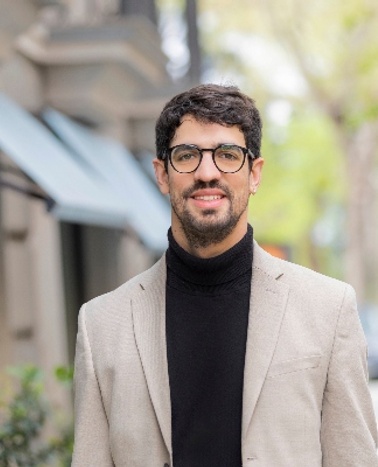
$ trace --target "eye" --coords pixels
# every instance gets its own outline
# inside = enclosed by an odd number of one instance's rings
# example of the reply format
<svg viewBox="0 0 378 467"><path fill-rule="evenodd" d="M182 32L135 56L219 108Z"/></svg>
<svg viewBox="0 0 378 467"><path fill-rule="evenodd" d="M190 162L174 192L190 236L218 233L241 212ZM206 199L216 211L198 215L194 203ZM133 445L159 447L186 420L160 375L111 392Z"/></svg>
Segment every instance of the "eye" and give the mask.
<svg viewBox="0 0 378 467"><path fill-rule="evenodd" d="M197 148L184 145L183 146L179 146L173 149L171 156L174 163L179 164L184 164L199 160L200 154Z"/></svg>
<svg viewBox="0 0 378 467"><path fill-rule="evenodd" d="M189 161L194 158L196 158L196 153L189 151L185 152L184 152L177 154L175 154L175 159L178 161L182 162Z"/></svg>
<svg viewBox="0 0 378 467"><path fill-rule="evenodd" d="M230 161L233 161L238 159L237 155L236 155L230 151L223 151L223 150L218 153L217 152L217 157Z"/></svg>
<svg viewBox="0 0 378 467"><path fill-rule="evenodd" d="M243 157L243 153L241 149L237 146L231 146L221 146L216 152L216 158L225 162L231 162L240 161Z"/></svg>

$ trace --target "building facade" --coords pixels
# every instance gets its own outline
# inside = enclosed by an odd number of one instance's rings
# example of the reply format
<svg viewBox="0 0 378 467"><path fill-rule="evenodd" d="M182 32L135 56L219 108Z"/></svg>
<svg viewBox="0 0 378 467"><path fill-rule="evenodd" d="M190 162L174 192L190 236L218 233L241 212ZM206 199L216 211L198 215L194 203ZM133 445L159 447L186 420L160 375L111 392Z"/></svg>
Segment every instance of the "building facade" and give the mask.
<svg viewBox="0 0 378 467"><path fill-rule="evenodd" d="M169 219L169 204L158 191L149 173L154 146L154 122L164 102L176 91L166 71L166 58L161 50L154 2L150 0L119 1L115 0L0 0L0 211L0 373L6 366L27 363L37 364L49 376L56 366L69 364L73 361L78 309L84 301L112 289L153 263L164 250ZM55 405L71 405L52 378L47 378L48 389Z"/></svg>

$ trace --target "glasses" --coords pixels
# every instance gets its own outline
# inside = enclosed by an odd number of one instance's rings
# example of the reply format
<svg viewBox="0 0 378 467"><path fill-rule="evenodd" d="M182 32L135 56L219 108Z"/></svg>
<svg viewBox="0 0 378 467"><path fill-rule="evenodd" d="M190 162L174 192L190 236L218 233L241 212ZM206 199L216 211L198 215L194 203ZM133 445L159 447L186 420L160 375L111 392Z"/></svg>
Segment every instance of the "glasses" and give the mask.
<svg viewBox="0 0 378 467"><path fill-rule="evenodd" d="M181 144L168 149L167 152L168 157L173 169L180 173L190 173L196 171L201 163L203 156L203 152L211 152L213 161L216 167L220 172L227 173L234 173L239 171L243 167L247 155L253 160L257 158L249 149L233 144L222 144L213 149L201 149L195 145L187 144Z"/></svg>

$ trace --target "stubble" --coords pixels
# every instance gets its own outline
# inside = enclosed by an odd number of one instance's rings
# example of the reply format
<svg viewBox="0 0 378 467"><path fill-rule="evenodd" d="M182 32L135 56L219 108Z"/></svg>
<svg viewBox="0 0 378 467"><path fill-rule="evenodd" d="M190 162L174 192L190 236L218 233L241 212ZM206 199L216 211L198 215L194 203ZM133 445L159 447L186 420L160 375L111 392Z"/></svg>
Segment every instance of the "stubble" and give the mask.
<svg viewBox="0 0 378 467"><path fill-rule="evenodd" d="M198 181L191 187L181 194L180 198L171 196L171 205L174 212L180 223L185 236L190 247L195 249L202 248L221 243L232 233L240 218L247 208L248 202L248 197L245 201L241 200L236 201L234 195L228 188L217 181L207 183ZM228 210L224 213L218 213L216 209L212 209L204 210L199 214L194 215L187 207L185 201L198 189L217 188L223 191L229 202Z"/></svg>

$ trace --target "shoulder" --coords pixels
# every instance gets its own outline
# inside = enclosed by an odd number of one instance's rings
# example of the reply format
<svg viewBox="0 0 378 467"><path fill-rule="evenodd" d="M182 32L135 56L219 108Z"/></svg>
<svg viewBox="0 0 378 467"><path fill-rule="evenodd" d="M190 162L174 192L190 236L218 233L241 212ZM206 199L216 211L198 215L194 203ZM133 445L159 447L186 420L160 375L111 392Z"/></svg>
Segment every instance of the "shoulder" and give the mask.
<svg viewBox="0 0 378 467"><path fill-rule="evenodd" d="M254 268L265 274L269 274L279 281L288 285L293 293L301 294L306 296L310 294L314 297L328 299L330 296L343 301L347 296L354 301L355 297L354 290L349 284L334 278L325 275L305 267L273 256L265 251L255 242L254 247Z"/></svg>
<svg viewBox="0 0 378 467"><path fill-rule="evenodd" d="M165 266L165 256L162 256L152 267L127 281L114 290L94 298L83 305L82 309L87 314L95 315L101 312L101 315L108 314L113 314L122 311L123 314L130 309L130 304L133 299L135 299L147 289L151 287L161 287L165 282L165 277L166 273Z"/></svg>

